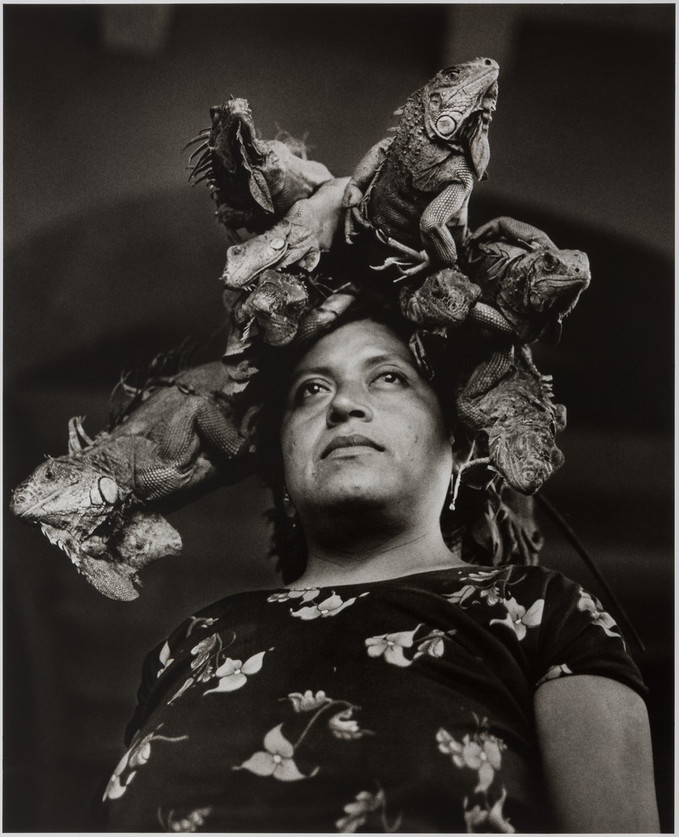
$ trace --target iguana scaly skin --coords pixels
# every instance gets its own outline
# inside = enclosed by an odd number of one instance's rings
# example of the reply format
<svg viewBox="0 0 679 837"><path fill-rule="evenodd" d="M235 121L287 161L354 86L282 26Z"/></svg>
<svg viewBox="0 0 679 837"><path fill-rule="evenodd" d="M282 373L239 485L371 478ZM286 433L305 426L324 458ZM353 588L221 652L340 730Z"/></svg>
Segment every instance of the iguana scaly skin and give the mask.
<svg viewBox="0 0 679 837"><path fill-rule="evenodd" d="M524 347L495 352L475 369L467 382L459 390L456 401L457 412L465 426L477 434L486 434L490 463L512 488L524 494L534 494L544 482L563 462L563 455L555 445L554 436L566 427L566 407L552 402L551 379L540 374L533 364L529 347Z"/></svg>
<svg viewBox="0 0 679 837"><path fill-rule="evenodd" d="M295 338L300 320L309 305L309 294L303 281L296 276L271 269L261 272L255 288L235 305L233 316L236 324L249 329L255 321L264 342L273 346L284 346Z"/></svg>
<svg viewBox="0 0 679 837"><path fill-rule="evenodd" d="M591 277L589 262L586 254L580 251L559 249L543 232L529 225L511 218L500 217L478 228L470 238L465 249L464 262L465 272L481 289L479 312L473 311L472 318L494 331L510 335L519 342L530 343L538 339L555 342L559 339L562 321L573 310L582 292L588 287ZM487 305L501 314L503 318L492 323L481 319L482 305Z"/></svg>
<svg viewBox="0 0 679 837"><path fill-rule="evenodd" d="M488 128L496 103L499 66L490 58L479 58L442 70L406 101L394 139L383 139L373 147L358 165L345 191L344 207L351 210L350 234L366 230L416 264L404 270L407 275L421 270L430 260L437 265L456 266L459 248L464 243L467 233L467 209L474 182L484 176L489 159ZM390 263L399 265L391 256Z"/></svg>
<svg viewBox="0 0 679 837"><path fill-rule="evenodd" d="M400 292L399 298L402 312L410 320L418 324L441 326L455 326L465 322L471 309L482 291L477 285L472 284L466 276L453 268L445 268L430 275L416 288L404 287Z"/></svg>
<svg viewBox="0 0 679 837"><path fill-rule="evenodd" d="M338 178L323 184L311 197L296 201L282 219L268 230L248 240L228 248L225 268L221 278L226 288L236 290L249 287L261 272L270 268L283 268L295 266L310 272L318 265L322 253L330 249L341 221L342 209L342 197L349 178Z"/></svg>
<svg viewBox="0 0 679 837"><path fill-rule="evenodd" d="M344 314L356 301L358 294L357 288L352 283L347 283L330 295L322 302L304 314L300 322L295 339L297 343L304 344L316 339L322 334L331 330L338 317Z"/></svg>
<svg viewBox="0 0 679 837"><path fill-rule="evenodd" d="M50 540L63 548L80 571L106 596L125 600L137 597L137 570L146 563L167 554L177 554L182 547L178 533L161 517L144 508L150 502L194 488L216 474L218 463L245 456L249 450L248 414L238 418L234 405L240 386L230 378L224 365L218 361L189 369L148 388L140 405L109 432L105 431L88 441L79 419L71 419L69 431L69 454L43 462L12 494L12 511L26 521L40 524Z"/></svg>
<svg viewBox="0 0 679 837"><path fill-rule="evenodd" d="M324 164L306 159L304 144L285 135L283 140L263 140L258 138L248 101L242 98L231 98L227 103L210 109L212 127L205 130L189 144L200 143L191 156L198 158L191 168L190 176L196 182L207 181L217 206L216 214L222 223L233 230L243 227L253 232L263 231L286 212L297 200L308 197L321 185L333 177Z"/></svg>

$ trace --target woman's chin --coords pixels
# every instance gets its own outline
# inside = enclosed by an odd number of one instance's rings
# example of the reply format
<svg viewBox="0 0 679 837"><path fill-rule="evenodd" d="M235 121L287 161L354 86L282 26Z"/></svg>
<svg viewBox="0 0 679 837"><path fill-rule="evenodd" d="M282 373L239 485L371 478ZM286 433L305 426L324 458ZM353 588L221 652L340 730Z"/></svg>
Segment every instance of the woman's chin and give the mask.
<svg viewBox="0 0 679 837"><path fill-rule="evenodd" d="M374 475L366 474L364 479L348 478L333 479L316 493L313 501L314 513L325 512L330 512L334 514L350 512L354 513L369 512L387 508L394 503L394 499L398 496L398 491L390 491L384 481L376 479Z"/></svg>

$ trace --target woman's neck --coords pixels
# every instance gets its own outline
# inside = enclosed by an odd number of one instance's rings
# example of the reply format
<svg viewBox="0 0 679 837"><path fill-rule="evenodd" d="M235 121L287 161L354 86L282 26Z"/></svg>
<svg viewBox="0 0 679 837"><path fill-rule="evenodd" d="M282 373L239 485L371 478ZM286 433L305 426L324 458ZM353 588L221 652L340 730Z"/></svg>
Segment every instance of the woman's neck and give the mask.
<svg viewBox="0 0 679 837"><path fill-rule="evenodd" d="M394 535L373 536L370 540L365 538L360 541L337 543L330 545L310 542L306 570L290 587L327 586L385 580L415 573L464 565L459 552L449 550L440 533L436 532L402 533Z"/></svg>

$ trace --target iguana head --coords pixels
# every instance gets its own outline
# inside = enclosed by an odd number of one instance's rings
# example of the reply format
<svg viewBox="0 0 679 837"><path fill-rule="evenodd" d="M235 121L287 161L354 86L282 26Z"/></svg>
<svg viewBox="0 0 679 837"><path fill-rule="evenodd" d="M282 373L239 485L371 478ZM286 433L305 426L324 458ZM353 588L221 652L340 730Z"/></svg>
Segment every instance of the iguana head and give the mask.
<svg viewBox="0 0 679 837"><path fill-rule="evenodd" d="M131 497L131 489L117 481L115 473L102 463L112 464L116 458L116 450L104 457L95 445L79 454L47 459L13 492L10 505L12 512L26 522L38 524L50 542L62 549L81 574L100 592L112 599L129 600L137 598L139 582L136 572L148 563L161 557L179 554L182 542L176 530L159 514L134 508L128 501ZM111 442L121 456L129 457L135 441L132 437L122 437Z"/></svg>
<svg viewBox="0 0 679 837"><path fill-rule="evenodd" d="M549 422L521 423L510 425L497 424L488 433L488 444L491 460L510 486L522 494L531 495L537 492L552 473L564 464L564 456L554 442L554 431Z"/></svg>
<svg viewBox="0 0 679 837"><path fill-rule="evenodd" d="M407 318L414 323L447 326L460 324L466 320L471 306L475 303L481 291L478 285L473 284L464 274L453 268L445 268L428 276L414 293L403 291L400 298L402 311Z"/></svg>
<svg viewBox="0 0 679 837"><path fill-rule="evenodd" d="M425 130L430 139L437 139L446 143L457 143L468 149L478 179L484 175L490 155L487 136L489 123L496 105L498 90L497 82L500 66L491 58L477 58L472 61L460 64L441 70L418 92L423 106Z"/></svg>
<svg viewBox="0 0 679 837"><path fill-rule="evenodd" d="M566 428L566 409L564 405L554 403L545 391L539 398L534 391L534 385L526 387L525 380L519 379L510 380L498 389L502 391L495 410L498 419L488 429L488 445L491 461L510 486L521 493L530 495L538 491L551 474L563 464L564 456L555 443L555 436Z"/></svg>
<svg viewBox="0 0 679 837"><path fill-rule="evenodd" d="M221 279L227 289L237 290L249 287L261 273L268 268L272 268L284 258L289 248L288 237L290 225L288 221L284 219L271 229L246 241L233 245L227 249L226 262Z"/></svg>
<svg viewBox="0 0 679 837"><path fill-rule="evenodd" d="M77 524L83 530L90 528L105 519L120 502L122 493L117 483L110 475L92 467L91 463L79 458L70 457L49 458L35 469L31 475L14 490L10 505L13 513L27 522L44 523L61 528L71 528Z"/></svg>
<svg viewBox="0 0 679 837"><path fill-rule="evenodd" d="M499 308L515 327L522 338L532 340L544 335L551 343L559 338L562 321L574 308L582 292L588 287L591 277L588 256L582 251L541 248L520 256L509 263L499 287L497 302Z"/></svg>
<svg viewBox="0 0 679 837"><path fill-rule="evenodd" d="M223 105L210 108L212 125L209 137L209 147L229 174L233 174L244 165L261 163L265 153L258 145L257 134L249 104L245 98L232 98Z"/></svg>
<svg viewBox="0 0 679 837"><path fill-rule="evenodd" d="M294 339L301 318L307 307L309 296L303 281L297 277L272 270L264 270L256 287L239 306L237 313L239 318L249 319L255 317L262 332L264 343L275 346L285 345Z"/></svg>

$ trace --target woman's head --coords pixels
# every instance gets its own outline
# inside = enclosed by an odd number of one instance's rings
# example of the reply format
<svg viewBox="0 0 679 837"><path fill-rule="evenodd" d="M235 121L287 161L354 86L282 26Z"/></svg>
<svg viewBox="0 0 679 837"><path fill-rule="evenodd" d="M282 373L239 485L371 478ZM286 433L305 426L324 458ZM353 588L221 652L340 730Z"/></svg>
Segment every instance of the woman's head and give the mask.
<svg viewBox="0 0 679 837"><path fill-rule="evenodd" d="M473 563L535 563L541 542L532 514L532 500L514 493L497 477L489 483L477 472L471 484L464 480L452 511L444 493L451 477L453 458L463 462L469 457L471 440L458 421L454 405L459 376L464 379L478 361L478 349L463 329L441 341L431 334L425 350L431 374L425 378L410 348L416 326L381 300L364 295L334 323L334 328L310 344L272 349L262 355L257 382L261 410L256 441L261 473L273 490L273 550L285 582L293 581L304 571L308 546L304 530L316 503L333 504L338 512L350 513L352 503L373 503L397 514L403 509L417 513L423 502L431 516L439 515L443 538L450 547L461 545L464 560ZM322 457L332 438L357 434L383 447L385 451L344 448L344 452ZM405 390L388 371L412 375ZM313 371L329 365L338 364L331 379ZM380 366L380 356L396 361L396 367ZM319 467L313 468L314 445L320 449ZM392 457L386 449L394 442L400 455ZM335 376L345 376L348 388L339 387ZM371 367L380 380L370 379Z"/></svg>
<svg viewBox="0 0 679 837"><path fill-rule="evenodd" d="M415 521L437 524L453 468L449 429L436 393L422 376L406 342L384 323L363 319L347 323L318 340L295 365L286 396L281 425L281 448L285 485L307 531L327 516L369 512L379 513L406 526Z"/></svg>

